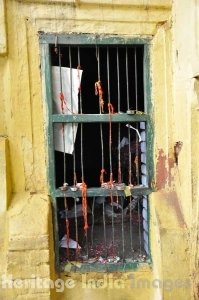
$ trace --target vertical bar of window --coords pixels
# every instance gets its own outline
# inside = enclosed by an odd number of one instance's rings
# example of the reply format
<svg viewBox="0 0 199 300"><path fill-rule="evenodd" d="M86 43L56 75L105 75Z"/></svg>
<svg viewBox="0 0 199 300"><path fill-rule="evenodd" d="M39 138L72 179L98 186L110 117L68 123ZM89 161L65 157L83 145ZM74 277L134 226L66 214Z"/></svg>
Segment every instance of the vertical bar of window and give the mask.
<svg viewBox="0 0 199 300"><path fill-rule="evenodd" d="M82 122L80 126L81 131L80 136L81 142L80 140L81 150L81 168L82 182L84 182L84 172L83 155L83 124ZM82 110L82 96L81 83L80 86L79 90L80 104L80 111L81 115L83 113ZM81 60L80 51L80 47L78 47L78 65L80 69L81 67Z"/></svg>
<svg viewBox="0 0 199 300"><path fill-rule="evenodd" d="M121 126L119 122L118 127L118 183L121 183L121 153L120 148L121 132ZM118 114L120 111L120 79L119 62L119 50L117 46L117 85L118 101Z"/></svg>
<svg viewBox="0 0 199 300"><path fill-rule="evenodd" d="M64 199L64 203L65 219L66 235L66 241L67 249L66 247L67 255L67 259L70 260L69 244L69 235L70 237L69 228L68 212L67 198L65 196Z"/></svg>
<svg viewBox="0 0 199 300"><path fill-rule="evenodd" d="M114 227L114 211L113 200L113 196L111 192L110 198L111 196L112 211L112 217L111 221L112 225L112 243L113 255L115 255L115 243L114 236L115 232Z"/></svg>
<svg viewBox="0 0 199 300"><path fill-rule="evenodd" d="M132 208L131 210L132 204L132 196L130 196L129 207L130 208L129 212L130 216L129 215L130 219L129 217L130 221L129 219L130 225L129 223L130 227L129 225L130 231L130 240L131 250L133 250L133 241L132 237L133 239L132 232Z"/></svg>
<svg viewBox="0 0 199 300"><path fill-rule="evenodd" d="M104 149L103 134L102 123L100 123L100 132L101 148L101 170L102 182L103 180L104 164ZM98 46L96 44L96 53L97 65L98 71L97 69L98 75L98 81L100 81L100 50ZM99 109L100 115L101 113L100 102L99 104Z"/></svg>
<svg viewBox="0 0 199 300"><path fill-rule="evenodd" d="M119 122L118 127L118 183L121 183L122 181L122 176L121 171L122 173L121 168L121 153L120 148L121 132L121 125Z"/></svg>
<svg viewBox="0 0 199 300"><path fill-rule="evenodd" d="M82 97L81 84L81 80L79 83L79 101L80 113L82 114L83 113L82 110ZM81 69L81 65L80 52L80 48L78 45L78 68Z"/></svg>
<svg viewBox="0 0 199 300"><path fill-rule="evenodd" d="M76 259L74 260L77 260L77 255L79 251L78 246L78 239L79 241L78 234L78 228L77 213L77 203L76 205L77 198L74 198L74 202L75 214L75 233L77 245L76 252Z"/></svg>
<svg viewBox="0 0 199 300"><path fill-rule="evenodd" d="M103 204L103 224L104 238L104 242L105 248L106 258L108 256L107 247L106 232L106 227L105 212L105 202L104 200L102 206Z"/></svg>
<svg viewBox="0 0 199 300"><path fill-rule="evenodd" d="M63 146L63 159L64 169L63 167L64 171L64 178L63 183L67 182L66 181L66 164L65 147L65 125L66 124L62 123L62 130ZM61 57L62 59L61 49L59 45L59 68L60 84L60 93L59 98L60 96L60 101L64 101L63 97L64 97L63 93L62 82L62 66ZM62 110L62 114L64 114L63 105L63 103L61 103Z"/></svg>
<svg viewBox="0 0 199 300"><path fill-rule="evenodd" d="M136 133L136 154L134 164L135 162L136 174L136 179L138 186L140 182L140 156L138 135ZM139 110L138 103L138 90L137 73L137 49L135 46L134 51L134 68L135 84L135 93L136 107L136 111ZM136 129L139 130L139 127L137 122L136 125Z"/></svg>
<svg viewBox="0 0 199 300"><path fill-rule="evenodd" d="M121 197L122 214L122 253L123 263L125 260L125 249L124 234L124 211L123 207L124 203L124 199L125 198Z"/></svg>
<svg viewBox="0 0 199 300"><path fill-rule="evenodd" d="M107 81L108 95L108 101L110 104L110 72L109 57L109 47L107 47Z"/></svg>
<svg viewBox="0 0 199 300"><path fill-rule="evenodd" d="M141 184L148 186L148 180L146 164L147 162L147 158L146 139L146 123L144 122L140 122L140 126L141 136L142 140L140 148L141 156Z"/></svg>
<svg viewBox="0 0 199 300"><path fill-rule="evenodd" d="M95 203L95 197L93 197L92 208L92 220L91 235L91 246L93 249L93 244L94 230L94 225L95 219L94 215Z"/></svg>
<svg viewBox="0 0 199 300"><path fill-rule="evenodd" d="M132 161L131 156L131 135L130 128L128 128L128 141L129 145L128 150L128 157L129 159L128 166L129 164L128 169L128 182L130 186L132 183L132 172L131 159ZM125 55L126 61L126 78L127 94L127 108L129 111L129 85L128 68L128 49L126 46L126 57Z"/></svg>
<svg viewBox="0 0 199 300"><path fill-rule="evenodd" d="M110 93L110 73L109 56L109 49L107 46L107 79L108 93L108 97L109 113L109 157L110 173L110 180L111 182L113 178L111 177L113 176L112 171L112 123L111 116L112 110L111 110Z"/></svg>
<svg viewBox="0 0 199 300"><path fill-rule="evenodd" d="M149 233L148 216L148 199L146 195L145 196L144 194L142 203L143 205L142 213L143 223L143 239L144 249L148 256L149 254Z"/></svg>
<svg viewBox="0 0 199 300"><path fill-rule="evenodd" d="M101 82L100 69L100 50L99 46L96 45L96 52L97 66L98 70L97 68L98 76L98 82L102 83ZM100 115L102 112L100 101L99 102L99 109Z"/></svg>
<svg viewBox="0 0 199 300"><path fill-rule="evenodd" d="M109 114L109 153L110 171L110 182L112 185L113 179L112 160L112 122L111 118L112 110L110 99L110 69L109 52L109 47L107 47L107 74L108 92L108 96ZM113 197L112 192L110 195L112 207L112 221L111 219L112 227L112 241L113 253L114 251L115 246L114 243L114 212L113 201Z"/></svg>
<svg viewBox="0 0 199 300"><path fill-rule="evenodd" d="M135 84L135 98L136 106L136 110L138 110L138 91L137 76L137 49L138 48L134 47L134 68Z"/></svg>
<svg viewBox="0 0 199 300"><path fill-rule="evenodd" d="M73 114L73 104L72 89L72 82L73 84L72 79L72 63L71 50L71 46L69 46L69 60L70 74L70 88L71 102L71 110Z"/></svg>
<svg viewBox="0 0 199 300"><path fill-rule="evenodd" d="M129 83L128 68L128 49L126 46L126 80L127 94L127 108L129 111Z"/></svg>
<svg viewBox="0 0 199 300"><path fill-rule="evenodd" d="M70 74L70 87L71 103L71 110L73 114L73 86L72 69L72 63L71 50L71 46L69 46L69 58ZM73 155L73 184L75 187L77 182L76 177L76 161L75 150L74 148ZM75 139L74 135L75 137L74 130L74 125L72 122L72 141L75 148Z"/></svg>
<svg viewBox="0 0 199 300"><path fill-rule="evenodd" d="M117 85L118 99L118 112L120 112L120 77L119 62L119 50L117 46Z"/></svg>
<svg viewBox="0 0 199 300"><path fill-rule="evenodd" d="M142 250L142 243L141 228L141 220L140 205L141 205L140 202L140 196L138 199L138 223L139 229L138 227L139 231L139 252L141 256Z"/></svg>
<svg viewBox="0 0 199 300"><path fill-rule="evenodd" d="M128 172L128 184L131 185L132 183L132 164L131 166L132 162L131 149L131 131L129 127L128 129L128 144L129 142L128 149L128 156L129 160L128 165L129 163Z"/></svg>

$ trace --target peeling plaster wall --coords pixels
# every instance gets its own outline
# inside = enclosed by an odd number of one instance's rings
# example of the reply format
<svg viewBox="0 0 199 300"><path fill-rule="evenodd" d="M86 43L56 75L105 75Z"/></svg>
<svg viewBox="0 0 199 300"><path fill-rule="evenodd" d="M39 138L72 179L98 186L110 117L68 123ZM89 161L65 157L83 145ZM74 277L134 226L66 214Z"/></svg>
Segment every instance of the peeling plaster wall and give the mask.
<svg viewBox="0 0 199 300"><path fill-rule="evenodd" d="M198 1L192 0L184 0L182 5L176 0L173 7L173 31L174 39L173 43L174 47L173 51L174 71L174 100L175 132L175 139L182 140L184 149L181 159L181 184L178 189L181 194L181 204L182 208L186 213L190 228L190 233L191 268L195 300L199 298L199 239L199 163L198 159L199 147L198 137L199 127L199 90L198 86L199 64L199 5ZM178 126L178 119L179 111L181 116L181 126ZM189 20L188 24L185 20ZM182 170L184 167L184 173Z"/></svg>
<svg viewBox="0 0 199 300"><path fill-rule="evenodd" d="M7 0L0 1L1 7L5 7L5 13L0 13L0 73L2 80L0 87L0 136L8 136L9 147L4 156L10 158L11 168L3 170L1 176L7 178L6 172L10 173L12 194L11 203L7 211L1 213L0 218L1 227L0 240L1 274L24 280L30 278L31 274L45 278L68 278L63 274L55 274L52 230L52 212L48 193L47 166L46 121L46 105L43 97L40 64L40 53L38 37L38 31L65 33L76 32L107 34L117 34L133 36L152 36L151 49L151 67L153 118L155 126L154 155L155 175L154 186L156 190L149 196L150 208L150 221L152 266L141 265L137 270L130 273L137 282L140 278L150 281L150 288L133 288L127 274L115 273L113 278L124 279L125 289L84 289L81 275L71 273L68 277L76 280L76 289L66 289L61 294L49 289L0 289L1 299L101 299L120 299L183 300L192 299L196 295L199 276L197 266L199 255L197 239L198 235L198 171L198 163L199 143L196 137L198 133L198 104L199 94L197 77L198 45L198 3L193 0L173 1L148 0L144 1L138 0L111 1L107 0L52 1L46 0ZM176 141L183 141L183 147L180 153L178 167L175 163L173 148ZM183 280L185 285L176 287L176 280ZM101 278L100 274L91 273L89 278ZM158 287L157 280L164 282L164 286ZM7 200L6 185L3 199ZM190 287L190 274L194 284ZM191 20L188 27L187 20Z"/></svg>

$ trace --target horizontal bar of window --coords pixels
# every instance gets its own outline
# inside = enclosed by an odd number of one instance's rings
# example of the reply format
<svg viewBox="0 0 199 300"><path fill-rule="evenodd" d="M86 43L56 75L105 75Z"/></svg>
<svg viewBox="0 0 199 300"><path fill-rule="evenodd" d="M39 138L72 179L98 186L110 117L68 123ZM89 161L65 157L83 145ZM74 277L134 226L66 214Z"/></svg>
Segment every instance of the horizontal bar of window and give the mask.
<svg viewBox="0 0 199 300"><path fill-rule="evenodd" d="M140 268L140 265L144 266L147 268L149 268L149 264L151 264L150 258L146 260L148 261L140 263L139 261L131 262L127 262L115 263L108 263L104 264L96 263L75 263L74 261L74 263L70 265L70 272L82 273L89 272L115 272L124 272L135 271ZM60 265L59 270L61 272L66 272L65 265L63 264L64 265Z"/></svg>
<svg viewBox="0 0 199 300"><path fill-rule="evenodd" d="M140 45L149 44L152 38L153 37L139 38L133 38L128 36L124 37L113 36L109 35L103 36L104 35L78 34L70 34L66 35L58 34L45 34L44 32L40 32L40 43L43 44L55 44L55 38L57 44L78 45L109 45Z"/></svg>
<svg viewBox="0 0 199 300"><path fill-rule="evenodd" d="M125 192L121 190L114 189L96 188L88 188L87 191L87 197L93 197L102 196L109 197L111 193L112 196L125 196ZM73 198L81 197L82 195L82 191L80 190L75 191L71 191L69 186L68 190L64 191L58 189L53 192L52 191L52 196L55 197L75 197ZM149 195L152 191L151 189L142 185L138 186L136 186L132 189L131 190L131 195Z"/></svg>
<svg viewBox="0 0 199 300"><path fill-rule="evenodd" d="M108 114L76 114L72 115L60 114L55 114L51 117L53 123L57 123L61 122L68 123L83 123L102 122L110 122L110 115ZM122 113L120 114L112 114L111 117L111 122L132 122L149 121L149 116L144 114L130 114Z"/></svg>

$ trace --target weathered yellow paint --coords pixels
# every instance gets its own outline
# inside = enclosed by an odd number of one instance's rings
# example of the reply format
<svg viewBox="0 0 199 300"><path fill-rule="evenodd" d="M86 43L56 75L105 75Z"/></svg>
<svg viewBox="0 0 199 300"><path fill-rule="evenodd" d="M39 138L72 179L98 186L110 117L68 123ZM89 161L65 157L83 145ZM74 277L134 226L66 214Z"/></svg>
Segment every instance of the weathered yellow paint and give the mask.
<svg viewBox="0 0 199 300"><path fill-rule="evenodd" d="M1 0L0 3L0 33L1 31L0 40L0 55L5 55L7 52L7 39L6 24L5 7L5 0Z"/></svg>
<svg viewBox="0 0 199 300"><path fill-rule="evenodd" d="M5 211L9 189L9 181L6 176L11 176L13 197L7 212L0 215L0 259L0 275L4 274L25 280L33 274L48 279L70 279L75 281L75 288L65 288L63 292L48 289L0 289L0 299L75 299L119 299L184 300L193 299L198 292L197 287L199 280L198 264L199 252L198 246L199 186L199 169L198 162L199 142L197 136L199 128L198 116L199 96L198 82L199 40L199 12L194 0L172 1L152 0L148 1L134 0L102 0L54 1L44 0L5 0L5 14L0 14L0 35L4 40L7 31L7 50L0 45L0 53L7 55L0 57L0 134L8 136L5 143L5 138L0 138L0 151L3 155L0 160L0 180L1 210ZM38 31L61 33L81 33L116 34L139 37L152 36L151 49L151 66L153 117L155 128L154 156L155 166L155 181L156 191L150 195L150 222L152 265L145 264L129 273L56 274L54 266L51 207L48 195L48 185L47 181L46 104L42 95L42 80L40 70L40 53L38 37ZM183 141L183 147L180 153L178 167L175 163L173 149L176 141ZM95 282L110 275L106 288L95 288ZM140 279L146 279L145 283L150 285L141 288L137 285ZM184 286L176 287L176 280L184 280ZM119 280L122 286L118 287L119 281L112 287L112 279ZM11 161L11 169L7 168L6 160ZM93 286L88 286L88 279L92 279ZM190 287L188 282L191 278L194 285ZM9 152L5 148L8 140Z"/></svg>
<svg viewBox="0 0 199 300"><path fill-rule="evenodd" d="M7 137L1 137L0 135L0 181L1 185L0 194L0 213L4 212L6 211L10 201L11 195L11 186L10 169L9 156L8 141Z"/></svg>

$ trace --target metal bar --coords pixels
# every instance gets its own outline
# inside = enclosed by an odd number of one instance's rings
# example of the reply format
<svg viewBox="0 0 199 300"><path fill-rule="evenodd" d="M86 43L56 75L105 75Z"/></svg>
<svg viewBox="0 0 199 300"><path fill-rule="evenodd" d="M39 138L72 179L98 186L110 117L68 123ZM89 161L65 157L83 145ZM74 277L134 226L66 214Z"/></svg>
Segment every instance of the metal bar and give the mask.
<svg viewBox="0 0 199 300"><path fill-rule="evenodd" d="M111 192L110 198L111 196L112 211L111 226L112 224L112 243L113 251L113 255L115 255L115 247L114 232L115 232L114 227L114 213L113 200L113 196Z"/></svg>
<svg viewBox="0 0 199 300"><path fill-rule="evenodd" d="M151 230L150 226L151 228L150 215L151 217L150 208L149 201L149 197L147 197L147 214L148 230L148 241L149 239L148 248L148 260L152 261L150 260L152 260L151 255L151 242L150 244L151 236Z"/></svg>
<svg viewBox="0 0 199 300"><path fill-rule="evenodd" d="M70 233L69 232L69 225L68 214L68 210L67 199L68 198L64 197L64 210L66 215L65 216L65 220L66 232L67 246L66 250L67 254L67 259L70 260L69 244Z"/></svg>
<svg viewBox="0 0 199 300"><path fill-rule="evenodd" d="M82 194L81 190L76 191L72 191L69 189L66 191L62 191L59 189L52 191L52 195L55 197L65 197L63 196L72 197L81 197L82 195ZM110 196L110 189L106 189L102 188L98 187L100 188L88 188L87 191L87 197L101 196L108 197ZM135 195L148 195L154 191L150 188L141 186L139 187L134 187L131 191L132 196ZM120 191L116 189L111 189L112 194L115 196L116 196L118 192L118 196L124 196L125 198L125 194L124 191Z"/></svg>
<svg viewBox="0 0 199 300"><path fill-rule="evenodd" d="M132 209L131 208L132 196L130 196L129 206L130 210L129 212L130 216L130 221L129 219L130 225L129 223L130 227L129 226L130 229L130 240L131 250L133 250L133 243L132 228L133 224L132 223Z"/></svg>
<svg viewBox="0 0 199 300"><path fill-rule="evenodd" d="M106 258L108 255L107 247L106 232L106 228L105 213L105 202L103 202L103 229L104 237L104 241L106 252Z"/></svg>
<svg viewBox="0 0 199 300"><path fill-rule="evenodd" d="M109 158L110 174L110 181L112 181L112 123L112 116L111 107L109 106ZM110 99L110 74L109 57L109 49L107 46L107 78L108 94L108 103L109 105L111 104Z"/></svg>
<svg viewBox="0 0 199 300"><path fill-rule="evenodd" d="M121 178L121 152L120 148L121 132L121 126L119 122L118 127L118 183L121 183L122 179ZM119 50L117 46L117 82L118 98L118 114L120 111L120 79L119 62Z"/></svg>
<svg viewBox="0 0 199 300"><path fill-rule="evenodd" d="M135 46L134 51L134 66L135 70L134 68L135 83L135 96L136 106L136 110L138 110L138 93L137 88L138 90L137 81L137 50Z"/></svg>
<svg viewBox="0 0 199 300"><path fill-rule="evenodd" d="M103 173L104 167L104 147L103 134L103 130L101 122L100 125L100 135L101 151L101 169ZM98 73L98 80L99 82L101 77L100 72L100 51L98 46L96 46L96 53ZM99 103L99 109L100 115L102 115L101 113L101 109L100 102Z"/></svg>
<svg viewBox="0 0 199 300"><path fill-rule="evenodd" d="M98 80L102 80L100 78L100 51L98 46L96 44L96 55L98 70Z"/></svg>
<svg viewBox="0 0 199 300"><path fill-rule="evenodd" d="M129 126L128 128L128 143L129 141L128 150L129 163L128 170L128 182L130 186L132 183L132 163L131 148L131 134Z"/></svg>
<svg viewBox="0 0 199 300"><path fill-rule="evenodd" d="M63 122L62 124L62 133L63 149L63 164L64 168L63 168L64 170L63 183L67 182L66 181L66 164L65 147L65 126ZM60 47L59 45L59 50L58 54L59 60L59 75L60 79L59 77L60 83L60 97L62 97L63 90L62 85L62 64L61 60L62 56L60 48ZM64 110L62 108L62 114L64 114ZM61 98L60 100L62 101Z"/></svg>
<svg viewBox="0 0 199 300"><path fill-rule="evenodd" d="M95 197L93 197L92 210L92 220L91 235L91 247L93 247L93 242L94 228L94 224L95 220L94 216L95 202Z"/></svg>
<svg viewBox="0 0 199 300"><path fill-rule="evenodd" d="M141 225L140 210L140 199L138 199L138 215L139 229L139 251L141 256L142 248L142 242L141 229Z"/></svg>
<svg viewBox="0 0 199 300"><path fill-rule="evenodd" d="M120 147L121 133L121 125L119 122L118 127L118 183L121 183L122 182L122 178L121 163L121 151Z"/></svg>
<svg viewBox="0 0 199 300"><path fill-rule="evenodd" d="M122 253L123 263L125 260L125 250L124 235L124 214L123 203L124 205L123 200L125 198L121 197L122 214Z"/></svg>
<svg viewBox="0 0 199 300"><path fill-rule="evenodd" d="M83 113L82 108L82 94L81 85L81 81L78 83L80 84L79 88L79 92L80 104L80 113L82 114ZM80 51L80 47L78 47L78 66L81 70L81 64Z"/></svg>
<svg viewBox="0 0 199 300"><path fill-rule="evenodd" d="M88 259L89 257L89 253L88 240L88 234L86 230L85 234L86 242L86 255Z"/></svg>
<svg viewBox="0 0 199 300"><path fill-rule="evenodd" d="M81 122L80 126L82 127L80 127L81 133L80 131L81 147L81 170L82 182L84 182L84 172L83 155L83 125ZM83 113L82 108L82 95L81 82L80 85L79 89L80 105L80 111L81 115ZM80 49L78 46L78 64L79 68L81 66Z"/></svg>
<svg viewBox="0 0 199 300"><path fill-rule="evenodd" d="M119 50L117 46L117 83L118 97L118 114L120 111L120 77L119 62Z"/></svg>
<svg viewBox="0 0 199 300"><path fill-rule="evenodd" d="M135 85L135 92L136 108L136 112L139 109L138 104L138 90L137 73L137 48L134 48L134 67ZM140 162L139 145L138 136L136 133L136 156L135 160L136 172L136 183L139 184L140 180L140 167L139 162ZM136 125L136 129L139 130L139 127L137 122Z"/></svg>
<svg viewBox="0 0 199 300"><path fill-rule="evenodd" d="M71 46L69 46L69 60L70 74L70 88L71 102L71 110L73 114L73 104L72 89L72 85L73 81L72 78L72 65L71 50Z"/></svg>
<svg viewBox="0 0 199 300"><path fill-rule="evenodd" d="M60 83L60 93L62 93L62 72L61 65L62 65L61 62L62 53L61 55L60 45L59 48L59 69Z"/></svg>
<svg viewBox="0 0 199 300"><path fill-rule="evenodd" d="M139 261L133 261L135 262L131 262L125 263L127 262L122 263L112 264L113 263L99 264L93 264L96 266L94 266L90 263L83 262L85 263L83 263L77 267L72 267L73 270L79 274L90 272L105 272L103 273L111 272L109 273L116 272L122 272L120 273L126 272L130 272L139 270L141 265ZM147 262L142 262L142 266L145 266L146 268L150 268L148 267L151 266L152 261L149 262L147 259ZM60 272L64 272L64 265L61 265L59 269Z"/></svg>
<svg viewBox="0 0 199 300"><path fill-rule="evenodd" d="M76 198L74 198L74 202L75 212L75 233L77 245L76 252L76 258L77 260L77 255L79 250L78 247L78 239L79 241L78 236L78 228L77 213L77 209Z"/></svg>
<svg viewBox="0 0 199 300"><path fill-rule="evenodd" d="M110 103L110 73L109 58L109 47L107 47L107 81L108 95L108 103Z"/></svg>
<svg viewBox="0 0 199 300"><path fill-rule="evenodd" d="M72 63L71 50L71 46L69 46L69 59L70 75L70 88L71 104L71 110L73 114L73 86L72 69ZM75 186L77 182L76 177L76 159L75 150L74 148L73 155L73 185ZM72 122L72 141L75 149L75 139L74 135L75 137L74 130L74 125Z"/></svg>
<svg viewBox="0 0 199 300"><path fill-rule="evenodd" d="M100 133L101 147L101 167L103 173L104 170L104 149L103 134L102 125L100 122Z"/></svg>
<svg viewBox="0 0 199 300"><path fill-rule="evenodd" d="M127 108L129 111L129 83L128 68L128 48L126 48L126 80L127 94Z"/></svg>
<svg viewBox="0 0 199 300"><path fill-rule="evenodd" d="M56 114L52 115L52 122L55 123L62 123L60 122L69 123L95 123L99 122L108 123L110 118L109 114L85 114L69 115ZM145 121L149 120L149 116L144 114L125 114L127 113L120 114L114 113L116 114L112 114L111 119L112 122L138 122Z"/></svg>

